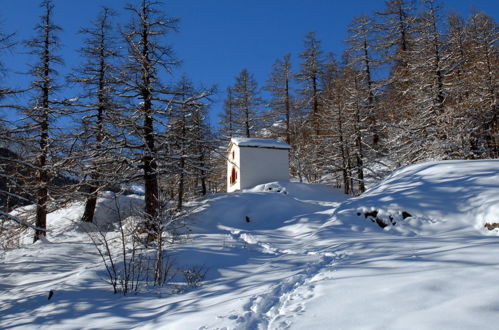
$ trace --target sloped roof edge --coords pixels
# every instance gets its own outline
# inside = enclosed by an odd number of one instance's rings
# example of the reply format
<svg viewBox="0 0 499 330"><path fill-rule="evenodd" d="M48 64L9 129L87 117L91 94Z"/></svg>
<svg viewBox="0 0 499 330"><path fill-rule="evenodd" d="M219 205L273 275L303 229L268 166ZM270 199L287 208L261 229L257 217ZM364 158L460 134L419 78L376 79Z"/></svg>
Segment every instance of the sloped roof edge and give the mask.
<svg viewBox="0 0 499 330"><path fill-rule="evenodd" d="M291 149L290 145L284 142L276 140L268 139L254 138L232 137L230 144L236 145L240 147L256 147L261 148L282 149Z"/></svg>

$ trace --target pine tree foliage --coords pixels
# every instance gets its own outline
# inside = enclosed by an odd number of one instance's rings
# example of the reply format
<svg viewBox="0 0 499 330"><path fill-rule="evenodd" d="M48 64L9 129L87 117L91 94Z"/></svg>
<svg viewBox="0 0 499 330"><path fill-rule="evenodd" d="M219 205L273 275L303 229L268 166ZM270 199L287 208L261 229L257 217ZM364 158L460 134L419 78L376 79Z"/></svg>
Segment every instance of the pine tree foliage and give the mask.
<svg viewBox="0 0 499 330"><path fill-rule="evenodd" d="M449 146L449 154L456 158L464 158L470 155L470 149L466 141L465 134L468 115L466 109L465 103L470 96L467 79L469 74L467 52L466 48L467 38L465 31L466 24L463 18L457 14L453 14L448 16L447 40L444 55L444 61L447 63L446 68L446 79L445 81L447 97L446 108L447 108L446 115L448 123L446 130Z"/></svg>
<svg viewBox="0 0 499 330"><path fill-rule="evenodd" d="M356 78L356 85L363 96L359 105L361 116L365 116L367 124L372 136L372 142L369 144L374 148L378 147L380 136L378 124L378 120L380 116L379 109L376 99L380 83L374 82L374 69L378 66L380 61L374 55L375 49L373 32L374 30L374 22L372 18L366 15L355 17L349 29L349 37L347 41L350 47L346 50L346 57L348 57L348 65L352 68L353 72L357 71L359 74Z"/></svg>
<svg viewBox="0 0 499 330"><path fill-rule="evenodd" d="M475 12L471 17L466 27L466 41L465 46L469 53L468 66L468 73L466 81L470 97L466 99L472 103L465 103L465 107L468 111L468 118L471 122L465 131L469 137L469 144L473 157L481 158L486 157L499 158L499 120L498 87L499 52L498 47L498 25L493 18L483 13Z"/></svg>
<svg viewBox="0 0 499 330"><path fill-rule="evenodd" d="M0 30L0 53L1 55L5 55L7 51L11 50L15 45L16 43L14 39L15 34L13 33L5 33L4 31ZM10 89L6 87L4 87L0 85L0 97L5 94L9 93ZM6 69L2 61L0 61L0 76L3 77L6 71Z"/></svg>
<svg viewBox="0 0 499 330"><path fill-rule="evenodd" d="M62 59L55 53L60 44L57 35L61 28L53 23L53 14L54 6L50 0L41 2L42 15L39 24L35 26L36 36L25 43L36 60L31 68L30 73L33 78L30 91L33 97L29 105L18 107L27 120L15 129L23 132L26 137L23 143L27 150L28 159L26 163L31 170L29 176L35 171L34 179L29 189L36 203L36 209L35 226L44 230L48 225L46 221L51 199L56 194L54 190L56 188L52 183L57 175L57 169L62 164L58 160L57 150L54 149L58 145L56 141L54 121L64 113L54 98L54 94L58 87L56 83L56 66L62 64ZM43 230L36 230L34 238L35 242L47 233Z"/></svg>
<svg viewBox="0 0 499 330"><path fill-rule="evenodd" d="M390 61L404 61L404 53L411 49L412 39L412 34L414 31L415 16L414 15L415 7L414 0L387 0L385 3L385 10L375 12L378 21L375 22L375 31L380 32L377 39L377 48L383 51L384 58Z"/></svg>
<svg viewBox="0 0 499 330"><path fill-rule="evenodd" d="M382 134L384 139L382 147L391 162L397 163L402 159L407 159L406 154L412 150L413 132L408 122L416 113L412 96L410 92L415 86L409 68L411 52L414 48L414 43L416 15L416 0L387 0L384 10L375 12L374 25L374 46L381 56L380 61L381 65L389 74L379 82L382 92L378 98L379 125L384 128Z"/></svg>
<svg viewBox="0 0 499 330"><path fill-rule="evenodd" d="M482 76L471 68L495 56L475 55L472 44L479 39L471 37L470 30L475 14L467 22L457 14L447 16L447 26L444 30L443 12L437 1L424 1L424 7L418 16L414 16L413 6L408 1L387 1L387 8L384 12L378 13L381 18L378 24L378 43L380 49L387 50L384 58L391 67L386 86L381 98L381 105L384 111L387 128L387 144L393 159L400 164L407 164L428 159L443 158L469 158L484 157L493 147L485 141L483 131L478 133L480 127L494 127L494 115L490 116L489 126L482 124L487 121L483 118L476 120L477 106L472 102L477 99L472 91L473 81ZM497 46L488 42L488 54L497 54ZM491 40L497 39L497 29L488 29ZM389 35L393 35L388 44L384 42ZM489 114L494 112L489 102ZM494 72L492 65L490 70L484 72ZM488 81L498 80L492 73L493 79ZM395 25L399 28L391 30Z"/></svg>
<svg viewBox="0 0 499 330"><path fill-rule="evenodd" d="M446 70L443 58L444 42L439 28L440 22L440 7L432 1L424 1L425 7L419 16L415 18L410 40L410 47L407 52L401 52L404 56L404 65L399 72L403 74L401 78L396 80L404 82L390 90L393 96L400 96L399 100L403 100L402 110L401 116L393 116L396 134L392 134L392 139L397 145L392 147L398 154L397 158L404 163L408 163L433 158L441 152L445 153L444 149L448 148L448 134L443 131L449 126L444 125L445 112L444 105L446 94L444 83ZM383 106L391 107L390 100Z"/></svg>
<svg viewBox="0 0 499 330"><path fill-rule="evenodd" d="M186 200L225 189L225 148L231 136L276 138L291 144L290 172L301 181L330 183L353 195L362 194L371 178L381 175L380 167L389 168L432 159L499 158L498 66L499 62L497 21L486 13L474 12L468 17L445 13L437 0L386 0L384 7L374 13L356 17L349 26L346 52L341 61L324 50L315 33L306 34L301 54L288 54L275 60L264 88L268 99L263 101L256 79L246 68L241 71L227 90L216 139L208 122L212 89L198 88L185 76L176 83L172 74L178 62L167 42L170 33L176 31L178 20L163 14L164 3L153 0L138 0L125 8L131 22L117 32L114 27L112 10L104 9L92 25L82 30L81 64L70 73L67 81L77 88L77 97L61 100L57 69L63 62L57 54L60 45L57 36L60 29L53 21L54 4L49 0L41 2L42 14L33 39L23 45L34 58L29 72L33 83L21 93L11 87L7 79L0 80L0 107L11 113L0 117L0 217L7 219L12 208L27 204L36 204L35 222L22 224L36 230L35 241L45 234L47 214L64 199L84 199L86 204L82 220L92 222L99 193L105 189L119 189L125 183L143 183L145 190L144 228L150 242L162 231L159 217L184 210ZM15 43L12 34L0 31L0 55L5 56ZM67 173L78 181L71 190L67 186ZM61 124L62 120L74 129L72 136ZM0 74L7 70L0 62Z"/></svg>
<svg viewBox="0 0 499 330"><path fill-rule="evenodd" d="M12 207L27 202L33 202L26 198L27 194L23 193L23 187L19 180L19 176L15 174L21 170L20 166L16 163L17 155L9 149L18 138L12 122L0 115L0 223L0 229L4 220L9 220L8 214ZM14 34L5 33L0 29L0 56L4 56L15 45ZM0 100L6 96L14 93L9 87L5 86L4 76L6 69L0 57Z"/></svg>
<svg viewBox="0 0 499 330"><path fill-rule="evenodd" d="M320 84L320 76L323 70L323 52L320 41L317 38L315 32L310 32L305 36L304 49L300 55L301 60L300 71L295 75L295 79L301 84L300 92L301 100L301 108L307 112L309 125L316 135L319 135L321 131L321 122L320 118L322 105L321 95L322 91Z"/></svg>
<svg viewBox="0 0 499 330"><path fill-rule="evenodd" d="M325 70L322 76L324 91L325 112L324 118L328 125L327 134L322 135L321 143L320 147L326 150L323 165L323 174L334 177L337 187L343 189L344 193L348 194L353 193L353 179L352 168L353 132L347 104L348 91L347 88L347 75L345 71L345 67L340 68L331 53L325 66Z"/></svg>
<svg viewBox="0 0 499 330"><path fill-rule="evenodd" d="M290 144L292 140L292 130L291 125L294 114L294 106L293 108L294 99L291 93L292 70L291 65L291 55L287 54L281 59L276 60L273 66L267 83L264 88L266 90L270 93L270 98L268 104L270 115L270 122L272 125L269 129L272 133L272 137L283 139L286 143Z"/></svg>
<svg viewBox="0 0 499 330"><path fill-rule="evenodd" d="M229 140L233 136L237 135L240 130L239 126L239 122L236 110L234 97L233 94L233 87L227 87L226 92L226 98L224 101L222 113L219 116L220 119L219 124L219 132L223 140Z"/></svg>
<svg viewBox="0 0 499 330"><path fill-rule="evenodd" d="M413 0L388 0L384 10L375 13L376 15L374 23L375 43L376 50L382 54L380 60L381 64L388 67L389 74L382 83L384 90L383 97L379 99L382 115L382 121L387 124L395 125L407 117L411 116L413 111L408 93L409 89L412 88L412 81L408 69L410 52L413 47L415 23L415 5Z"/></svg>
<svg viewBox="0 0 499 330"><path fill-rule="evenodd" d="M76 139L81 142L75 158L79 161L74 166L78 169L74 175L82 177L82 184L77 190L83 193L86 199L82 221L89 222L93 221L95 209L99 191L110 187L120 182L119 175L123 172L117 164L123 164L119 160L119 152L122 147L119 137L120 115L120 106L117 101L117 96L119 92L119 67L117 67L118 47L115 42L117 34L113 31L111 18L115 14L108 8L103 8L101 13L89 28L84 28L80 31L85 37L85 46L79 50L85 62L70 75L68 80L82 87L83 94L72 101L81 117L81 127L77 130Z"/></svg>
<svg viewBox="0 0 499 330"><path fill-rule="evenodd" d="M413 148L412 162L436 156L439 151L445 148L447 136L443 130L446 126L444 119L446 92L444 84L445 74L445 64L443 60L443 52L444 44L439 30L440 16L440 7L431 0L426 0L425 9L417 19L416 26L415 47L412 52L410 65L411 75L416 88L411 88L418 121L414 132L421 143L417 148Z"/></svg>
<svg viewBox="0 0 499 330"><path fill-rule="evenodd" d="M136 168L141 168L145 192L145 214L147 219L145 227L150 234L149 240L154 239L154 232L158 230L153 220L158 216L159 205L158 162L158 150L162 149L158 143L161 139L158 135L165 123L165 108L172 98L168 96L171 92L161 80L161 74L172 72L173 68L178 62L175 58L171 46L164 43L165 37L171 32L177 29L177 19L166 17L158 8L161 3L150 0L143 0L136 6L131 5L126 8L131 14L132 20L123 33L128 48L128 60L124 67L122 84L125 84L123 94L131 103L131 110L126 124L132 138L129 139L127 147L133 151L131 159Z"/></svg>
<svg viewBox="0 0 499 330"><path fill-rule="evenodd" d="M175 192L177 197L177 210L181 210L186 197L195 197L207 194L207 183L210 170L210 152L213 148L214 141L211 137L211 131L207 119L207 105L203 92L196 89L187 77L183 77L177 84L174 89L177 96L177 101L169 107L167 132L168 138L170 166L169 176L174 184L171 186L177 188Z"/></svg>
<svg viewBox="0 0 499 330"><path fill-rule="evenodd" d="M258 129L262 127L261 101L258 85L252 74L247 69L243 69L236 78L233 87L232 86L233 107L238 124L235 133L241 136L248 137L254 137Z"/></svg>
<svg viewBox="0 0 499 330"><path fill-rule="evenodd" d="M315 175L317 179L327 177L334 174L337 170L338 166L337 162L338 158L334 148L337 128L334 123L334 114L332 117L332 109L334 106L334 101L337 91L337 76L339 75L338 66L334 54L330 53L325 56L324 61L319 79L319 84L321 87L321 106L320 117L321 125L320 134L316 135L311 131L314 142L313 157L314 155L313 165L316 169Z"/></svg>
<svg viewBox="0 0 499 330"><path fill-rule="evenodd" d="M321 85L321 78L324 68L324 56L320 41L317 38L315 32L310 32L305 36L304 45L304 49L300 54L301 61L299 70L294 76L295 80L298 85L295 107L295 117L292 122L293 140L294 138L293 147L290 157L291 167L291 172L302 180L313 182L317 182L321 177L321 168L324 150L320 144L322 137L326 132L326 127L324 124L324 109L323 88Z"/></svg>

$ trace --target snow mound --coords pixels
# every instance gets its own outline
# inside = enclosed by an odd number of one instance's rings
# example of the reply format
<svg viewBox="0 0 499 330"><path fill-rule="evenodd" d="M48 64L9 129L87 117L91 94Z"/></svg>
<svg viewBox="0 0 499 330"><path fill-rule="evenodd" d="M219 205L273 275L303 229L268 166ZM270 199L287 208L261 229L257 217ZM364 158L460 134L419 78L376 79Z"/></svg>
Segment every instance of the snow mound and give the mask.
<svg viewBox="0 0 499 330"><path fill-rule="evenodd" d="M291 198L293 198L309 202L313 201L326 202L337 202L346 200L349 197L338 190L322 184L313 184L293 182L272 182L264 184L258 185L250 189L243 190L242 192L248 193L267 192L276 192L285 194L289 194Z"/></svg>
<svg viewBox="0 0 499 330"><path fill-rule="evenodd" d="M270 182L272 183L268 183L255 186L254 188L243 190L245 192L275 192L280 193L287 194L287 190L281 185L277 182Z"/></svg>
<svg viewBox="0 0 499 330"><path fill-rule="evenodd" d="M273 182L259 185L253 188L233 193L211 196L205 200L194 202L196 206L191 217L197 229L211 231L219 229L228 230L235 228L248 230L277 228L300 221L300 215L313 213L328 210L338 205L348 197L337 190L323 185L312 185L300 183L282 182ZM320 221L327 221L326 217L322 216Z"/></svg>
<svg viewBox="0 0 499 330"><path fill-rule="evenodd" d="M440 233L444 231L467 230L473 228L485 234L495 235L499 233L498 229L489 230L485 228L486 224L499 223L499 160L476 160L470 161L455 160L451 161L429 162L413 165L397 170L383 181L370 189L360 196L349 200L336 209L335 216L339 219L358 222L359 218L365 223L369 221L378 225L388 231L395 231L407 235Z"/></svg>

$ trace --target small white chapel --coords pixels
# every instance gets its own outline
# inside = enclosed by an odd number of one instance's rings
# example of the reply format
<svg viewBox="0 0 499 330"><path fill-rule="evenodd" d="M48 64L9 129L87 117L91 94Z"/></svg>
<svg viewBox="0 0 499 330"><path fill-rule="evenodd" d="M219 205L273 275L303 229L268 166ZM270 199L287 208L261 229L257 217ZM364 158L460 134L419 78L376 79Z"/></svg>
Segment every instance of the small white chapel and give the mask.
<svg viewBox="0 0 499 330"><path fill-rule="evenodd" d="M267 139L234 137L231 140L228 147L227 162L227 192L232 192L254 187L254 186L274 181L289 181L289 155L290 145L280 141Z"/></svg>

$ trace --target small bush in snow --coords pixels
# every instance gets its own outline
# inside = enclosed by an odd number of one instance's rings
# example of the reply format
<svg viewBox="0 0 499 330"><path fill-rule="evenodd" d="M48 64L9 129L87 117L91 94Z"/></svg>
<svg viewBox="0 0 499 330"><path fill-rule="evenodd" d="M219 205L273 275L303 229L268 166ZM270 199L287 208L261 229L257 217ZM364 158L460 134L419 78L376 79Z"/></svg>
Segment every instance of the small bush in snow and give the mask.
<svg viewBox="0 0 499 330"><path fill-rule="evenodd" d="M206 276L207 270L207 268L203 265L199 266L191 266L193 267L183 269L182 271L185 281L188 286L193 288L201 286Z"/></svg>
<svg viewBox="0 0 499 330"><path fill-rule="evenodd" d="M96 230L88 231L89 235L102 259L108 275L108 282L112 285L114 292L126 295L131 292L136 292L144 285L164 286L174 277L173 263L165 251L165 246L170 243L172 234L169 229L175 225L176 215L166 203L161 209L157 217L148 221L154 221L158 231L154 232L155 240L151 241L144 238L148 233L143 231L144 215L137 209L135 215L130 215L124 220L122 214L129 215L125 212L121 213L119 199L115 197L115 203L114 208L116 212L117 224L114 225L115 230L111 231L104 230L102 226L93 224Z"/></svg>

